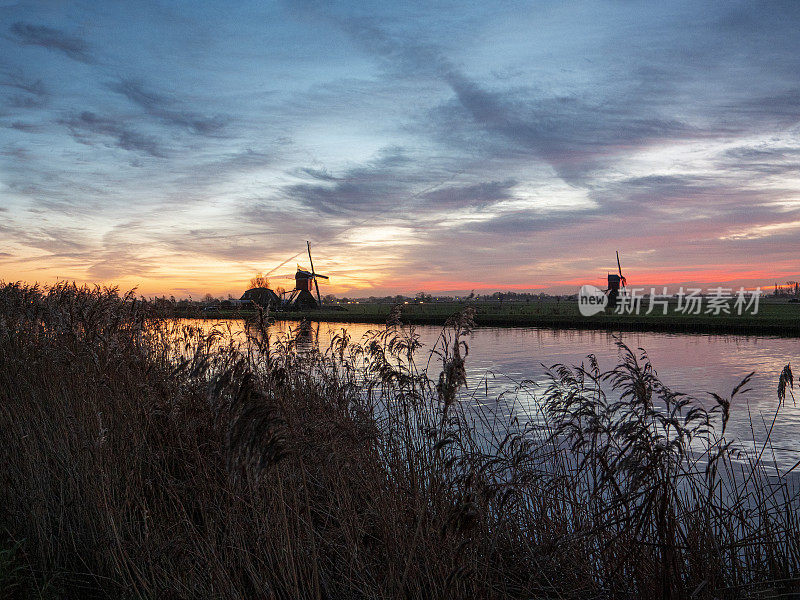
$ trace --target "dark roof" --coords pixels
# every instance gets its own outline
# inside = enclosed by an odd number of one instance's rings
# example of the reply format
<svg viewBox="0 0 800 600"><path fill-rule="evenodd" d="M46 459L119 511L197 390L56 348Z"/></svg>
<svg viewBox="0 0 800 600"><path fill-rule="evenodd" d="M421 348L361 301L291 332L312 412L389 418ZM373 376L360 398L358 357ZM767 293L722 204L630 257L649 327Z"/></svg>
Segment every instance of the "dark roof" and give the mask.
<svg viewBox="0 0 800 600"><path fill-rule="evenodd" d="M251 288L245 292L241 298L242 301L251 301L262 306L272 305L275 306L279 305L280 299L274 291L268 288Z"/></svg>

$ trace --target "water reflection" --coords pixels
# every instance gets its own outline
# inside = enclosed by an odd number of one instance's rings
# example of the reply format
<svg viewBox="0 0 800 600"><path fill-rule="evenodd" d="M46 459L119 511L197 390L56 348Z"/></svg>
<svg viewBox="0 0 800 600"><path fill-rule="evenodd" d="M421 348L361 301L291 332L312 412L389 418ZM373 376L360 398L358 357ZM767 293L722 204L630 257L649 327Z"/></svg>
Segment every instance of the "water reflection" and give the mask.
<svg viewBox="0 0 800 600"><path fill-rule="evenodd" d="M462 401L473 403L477 415L481 406L490 403L495 407L499 418L508 419L517 418L522 422L541 419L539 402L545 381L546 368L558 363L577 365L585 362L588 354L595 354L602 370L610 369L617 364L619 356L616 341L620 340L632 348L644 348L663 382L674 390L689 394L701 400L709 400L708 391L727 396L736 384L752 371L757 372L750 385L751 391L734 402L729 429L738 440L764 439L777 405L777 385L779 373L786 364L800 362L800 339L720 335L697 335L648 332L623 332L614 334L600 330L556 330L533 328L478 328L469 337L469 355L467 359L467 387L462 393ZM334 336L344 329L354 342L361 340L367 332L381 326L370 324L277 322L269 327L271 342L292 341L297 352L328 351ZM790 402L782 410L771 437L777 455L783 464L793 465L800 457L800 408ZM418 353L420 364L425 365L442 327L417 325L414 329L424 346ZM185 321L207 331L216 326L222 326L243 342L243 321ZM438 375L435 357L431 362L430 372L434 377Z"/></svg>
<svg viewBox="0 0 800 600"><path fill-rule="evenodd" d="M293 332L294 336L294 346L297 352L302 353L306 353L319 349L319 334L321 325L319 322L301 321Z"/></svg>

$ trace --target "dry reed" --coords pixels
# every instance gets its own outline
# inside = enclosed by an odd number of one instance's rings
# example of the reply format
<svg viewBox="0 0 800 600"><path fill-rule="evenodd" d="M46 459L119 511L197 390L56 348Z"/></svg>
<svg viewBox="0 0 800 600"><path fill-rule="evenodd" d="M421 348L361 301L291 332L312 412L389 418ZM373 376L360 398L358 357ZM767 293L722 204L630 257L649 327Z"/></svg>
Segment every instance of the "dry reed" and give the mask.
<svg viewBox="0 0 800 600"><path fill-rule="evenodd" d="M395 310L389 323L356 343L343 330L326 352L300 351L306 332L280 339L270 338L267 315L257 315L242 346L221 327L208 334L163 317L159 307L114 290L60 284L49 289L8 283L0 288L0 582L5 597L84 598L695 598L784 597L799 590L800 534L797 493L788 479L770 475L764 453L738 457L725 432L732 399L746 391L747 379L728 396L714 396L712 408L664 387L645 355L621 346L621 364L603 373L592 357L588 368L554 365L541 396L543 412L528 419L497 419L497 404L480 407L462 400L471 316L468 312L449 320L426 368L418 365L419 339ZM787 365L779 384L780 403L793 395L793 376Z"/></svg>

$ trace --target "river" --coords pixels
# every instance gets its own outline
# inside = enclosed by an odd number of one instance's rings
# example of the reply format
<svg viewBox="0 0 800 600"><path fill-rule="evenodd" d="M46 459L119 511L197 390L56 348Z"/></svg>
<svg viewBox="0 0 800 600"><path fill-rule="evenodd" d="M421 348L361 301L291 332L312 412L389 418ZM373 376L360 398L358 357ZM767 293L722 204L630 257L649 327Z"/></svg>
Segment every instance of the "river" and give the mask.
<svg viewBox="0 0 800 600"><path fill-rule="evenodd" d="M777 390L779 375L786 364L800 365L800 338L791 338L647 332L610 332L594 330L559 330L536 328L481 327L474 330L468 338L467 388L462 395L462 402L494 403L506 419L514 413L522 419L535 415L545 379L545 366L561 363L578 366L591 353L597 357L601 370L612 369L619 361L618 339L630 347L645 349L661 380L673 390L686 393L712 406L707 391L729 396L734 386L752 371L756 371L747 393L734 398L728 434L745 447L753 447L752 440L762 441L778 406ZM777 462L784 471L800 461L800 409L787 396L770 438ZM346 329L353 341L358 341L367 331L377 329L379 325L326 322L312 324L312 343L322 351L327 349L334 334ZM443 329L437 326L414 326L423 344L420 354L424 361ZM206 321L191 321L207 330L218 324L230 328L234 333L242 331L243 321ZM298 322L275 322L270 331L278 336L297 330ZM439 374L433 365L430 370L433 376ZM520 393L519 386L522 381L528 381ZM795 394L800 401L800 390L796 386Z"/></svg>

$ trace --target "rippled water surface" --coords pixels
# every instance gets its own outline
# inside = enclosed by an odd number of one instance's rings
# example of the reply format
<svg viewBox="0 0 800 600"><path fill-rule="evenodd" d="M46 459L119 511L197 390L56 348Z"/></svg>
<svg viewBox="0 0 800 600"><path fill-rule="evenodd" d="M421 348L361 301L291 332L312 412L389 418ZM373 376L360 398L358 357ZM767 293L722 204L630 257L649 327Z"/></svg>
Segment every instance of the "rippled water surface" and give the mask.
<svg viewBox="0 0 800 600"><path fill-rule="evenodd" d="M618 362L617 338L630 347L645 349L662 381L672 389L706 400L709 390L727 396L735 385L751 371L757 372L750 385L751 391L733 402L730 431L739 440L763 440L777 406L777 389L779 373L788 362L800 373L800 339L792 338L635 332L608 333L604 331L558 330L534 328L477 328L469 338L467 401L482 402L492 401L504 392L509 393L524 379L542 383L545 370L542 364L549 366L558 363L575 365L585 361L588 354L595 354L602 370L613 368ZM800 409L788 398L774 427L771 439L779 462L785 468L800 460ZM344 328L355 342L378 325L338 323L314 323L311 342L323 351L329 346L331 337ZM425 354L433 346L441 332L439 326L416 326ZM270 328L277 335L298 330L298 322L278 322ZM534 405L541 388L532 383L521 397L522 402ZM240 332L243 322L215 322ZM193 321L207 329L214 326L214 321ZM800 391L796 383L795 395L800 399Z"/></svg>

